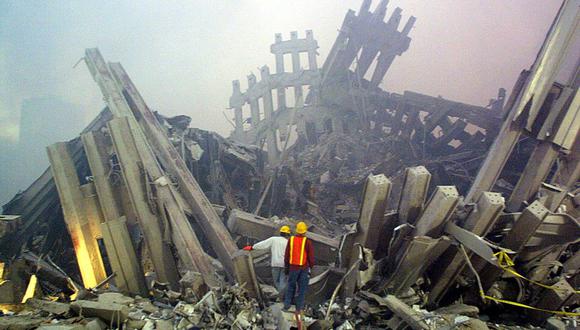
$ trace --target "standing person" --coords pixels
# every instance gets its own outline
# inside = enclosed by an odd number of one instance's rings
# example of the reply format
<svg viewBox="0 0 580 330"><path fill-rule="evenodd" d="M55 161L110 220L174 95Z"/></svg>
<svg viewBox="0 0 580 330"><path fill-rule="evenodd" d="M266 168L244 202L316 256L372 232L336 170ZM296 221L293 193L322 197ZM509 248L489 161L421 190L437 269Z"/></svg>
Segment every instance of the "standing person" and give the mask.
<svg viewBox="0 0 580 330"><path fill-rule="evenodd" d="M271 267L273 282L281 297L283 297L287 282L285 270L284 256L288 238L291 234L290 227L285 225L279 229L279 236L274 236L250 246L244 247L244 250L250 251L251 250L270 250L271 258Z"/></svg>
<svg viewBox="0 0 580 330"><path fill-rule="evenodd" d="M287 292L284 301L284 310L288 310L296 294L295 307L296 305L296 313L300 313L304 306L304 302L309 279L310 271L314 264L314 253L311 240L306 237L307 225L303 222L299 222L296 226L296 236L291 236L286 247L284 260L285 262L285 269L288 274L288 281Z"/></svg>

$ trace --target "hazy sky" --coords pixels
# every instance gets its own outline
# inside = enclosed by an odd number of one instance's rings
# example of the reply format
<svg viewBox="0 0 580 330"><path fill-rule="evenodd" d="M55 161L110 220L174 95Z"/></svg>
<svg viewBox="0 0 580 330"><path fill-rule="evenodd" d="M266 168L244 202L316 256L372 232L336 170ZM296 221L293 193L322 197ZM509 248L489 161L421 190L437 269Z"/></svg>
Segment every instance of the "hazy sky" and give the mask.
<svg viewBox="0 0 580 330"><path fill-rule="evenodd" d="M17 138L19 111L23 98L53 96L79 105L86 111L85 118L87 124L105 104L84 63L72 68L82 56L85 48L98 46L107 61L121 61L151 108L168 115L186 114L192 117L194 126L227 134L231 128L222 114L225 110L230 118L234 115L226 109L231 91L231 80L240 79L245 89L246 74L265 64L274 66L273 57L268 51L276 33L280 31L287 40L290 31L297 30L302 38L306 29L312 29L320 46L319 64L323 63L348 8L358 9L362 0L248 0L146 1L44 1L2 0L0 4L0 141ZM387 17L397 5L403 9L403 24L411 14L419 19L410 34L412 38L410 49L395 61L383 85L386 90L398 92L409 90L485 106L500 86L510 90L520 71L531 64L561 3L557 0L392 0L389 5Z"/></svg>

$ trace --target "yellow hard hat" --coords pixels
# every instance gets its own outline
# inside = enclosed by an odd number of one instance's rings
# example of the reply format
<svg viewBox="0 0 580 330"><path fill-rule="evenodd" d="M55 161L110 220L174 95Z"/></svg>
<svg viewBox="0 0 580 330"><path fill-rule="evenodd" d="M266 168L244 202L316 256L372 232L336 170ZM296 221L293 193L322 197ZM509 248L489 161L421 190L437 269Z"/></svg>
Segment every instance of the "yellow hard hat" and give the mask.
<svg viewBox="0 0 580 330"><path fill-rule="evenodd" d="M306 223L301 221L302 222L297 223L296 228L296 233L301 234L303 234L307 232L307 227Z"/></svg>
<svg viewBox="0 0 580 330"><path fill-rule="evenodd" d="M289 226L285 225L281 227L280 228L279 232L282 233L291 234L291 230Z"/></svg>

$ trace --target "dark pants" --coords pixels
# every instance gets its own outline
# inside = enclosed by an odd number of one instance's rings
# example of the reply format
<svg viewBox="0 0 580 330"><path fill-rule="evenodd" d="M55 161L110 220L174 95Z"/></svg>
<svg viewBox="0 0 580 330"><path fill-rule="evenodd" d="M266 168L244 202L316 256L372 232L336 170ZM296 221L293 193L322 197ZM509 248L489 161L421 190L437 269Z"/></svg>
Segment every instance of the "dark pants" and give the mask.
<svg viewBox="0 0 580 330"><path fill-rule="evenodd" d="M275 286L279 293L279 296L282 297L284 296L284 292L286 288L287 282L287 277L285 273L285 269L282 267L272 267L272 272L273 282Z"/></svg>
<svg viewBox="0 0 580 330"><path fill-rule="evenodd" d="M303 269L301 270L290 270L288 279L288 283L285 297L284 302L284 308L287 309L289 308L295 295L296 295L295 304L297 312L303 310L304 304L305 296L308 285L309 278L308 273L308 269Z"/></svg>

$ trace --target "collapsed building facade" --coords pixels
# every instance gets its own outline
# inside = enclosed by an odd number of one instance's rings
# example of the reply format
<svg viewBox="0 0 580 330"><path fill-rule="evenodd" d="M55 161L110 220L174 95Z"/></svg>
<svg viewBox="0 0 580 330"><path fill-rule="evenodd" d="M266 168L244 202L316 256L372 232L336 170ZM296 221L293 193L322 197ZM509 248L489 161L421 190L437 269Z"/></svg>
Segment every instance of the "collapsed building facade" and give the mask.
<svg viewBox="0 0 580 330"><path fill-rule="evenodd" d="M197 326L286 328L295 321L269 300L264 256L239 250L243 243L269 238L280 225L307 218L318 264L309 283L310 324L320 327L369 327L426 329L447 326L488 326L477 317L478 313L496 315L501 307L513 313L504 322L543 324L553 314L574 323L578 309L579 163L580 100L578 96L578 65L573 46L578 43L578 3L565 0L531 69L522 71L508 98L503 88L484 108L409 91L397 95L379 87L393 61L410 47L413 16L401 27L402 11L397 7L387 19L387 1L381 1L371 10L371 0L364 0L358 12L348 11L327 59L319 67L313 31L306 31L304 39L293 31L287 41L278 33L270 49L277 64L273 74L267 66L260 68L260 79L250 73L245 90L234 80L230 103L236 126L229 139L190 126L188 116L168 118L151 111L120 63L107 63L97 49L87 49L84 59L105 100L106 107L76 139L47 147L51 166L37 181L2 208L0 248L3 269L1 290L5 306L35 297L72 301L70 315L79 308L118 327L140 328L148 324L186 328ZM150 298L167 317L155 319L139 298L127 302L101 303L90 300L105 289ZM292 72L285 72L285 56L291 56ZM52 318L79 325L62 314ZM32 318L32 324L41 325L47 318ZM41 299L33 299L36 308L45 309ZM301 55L306 53L307 63L300 63ZM503 321L495 315L491 323Z"/></svg>

